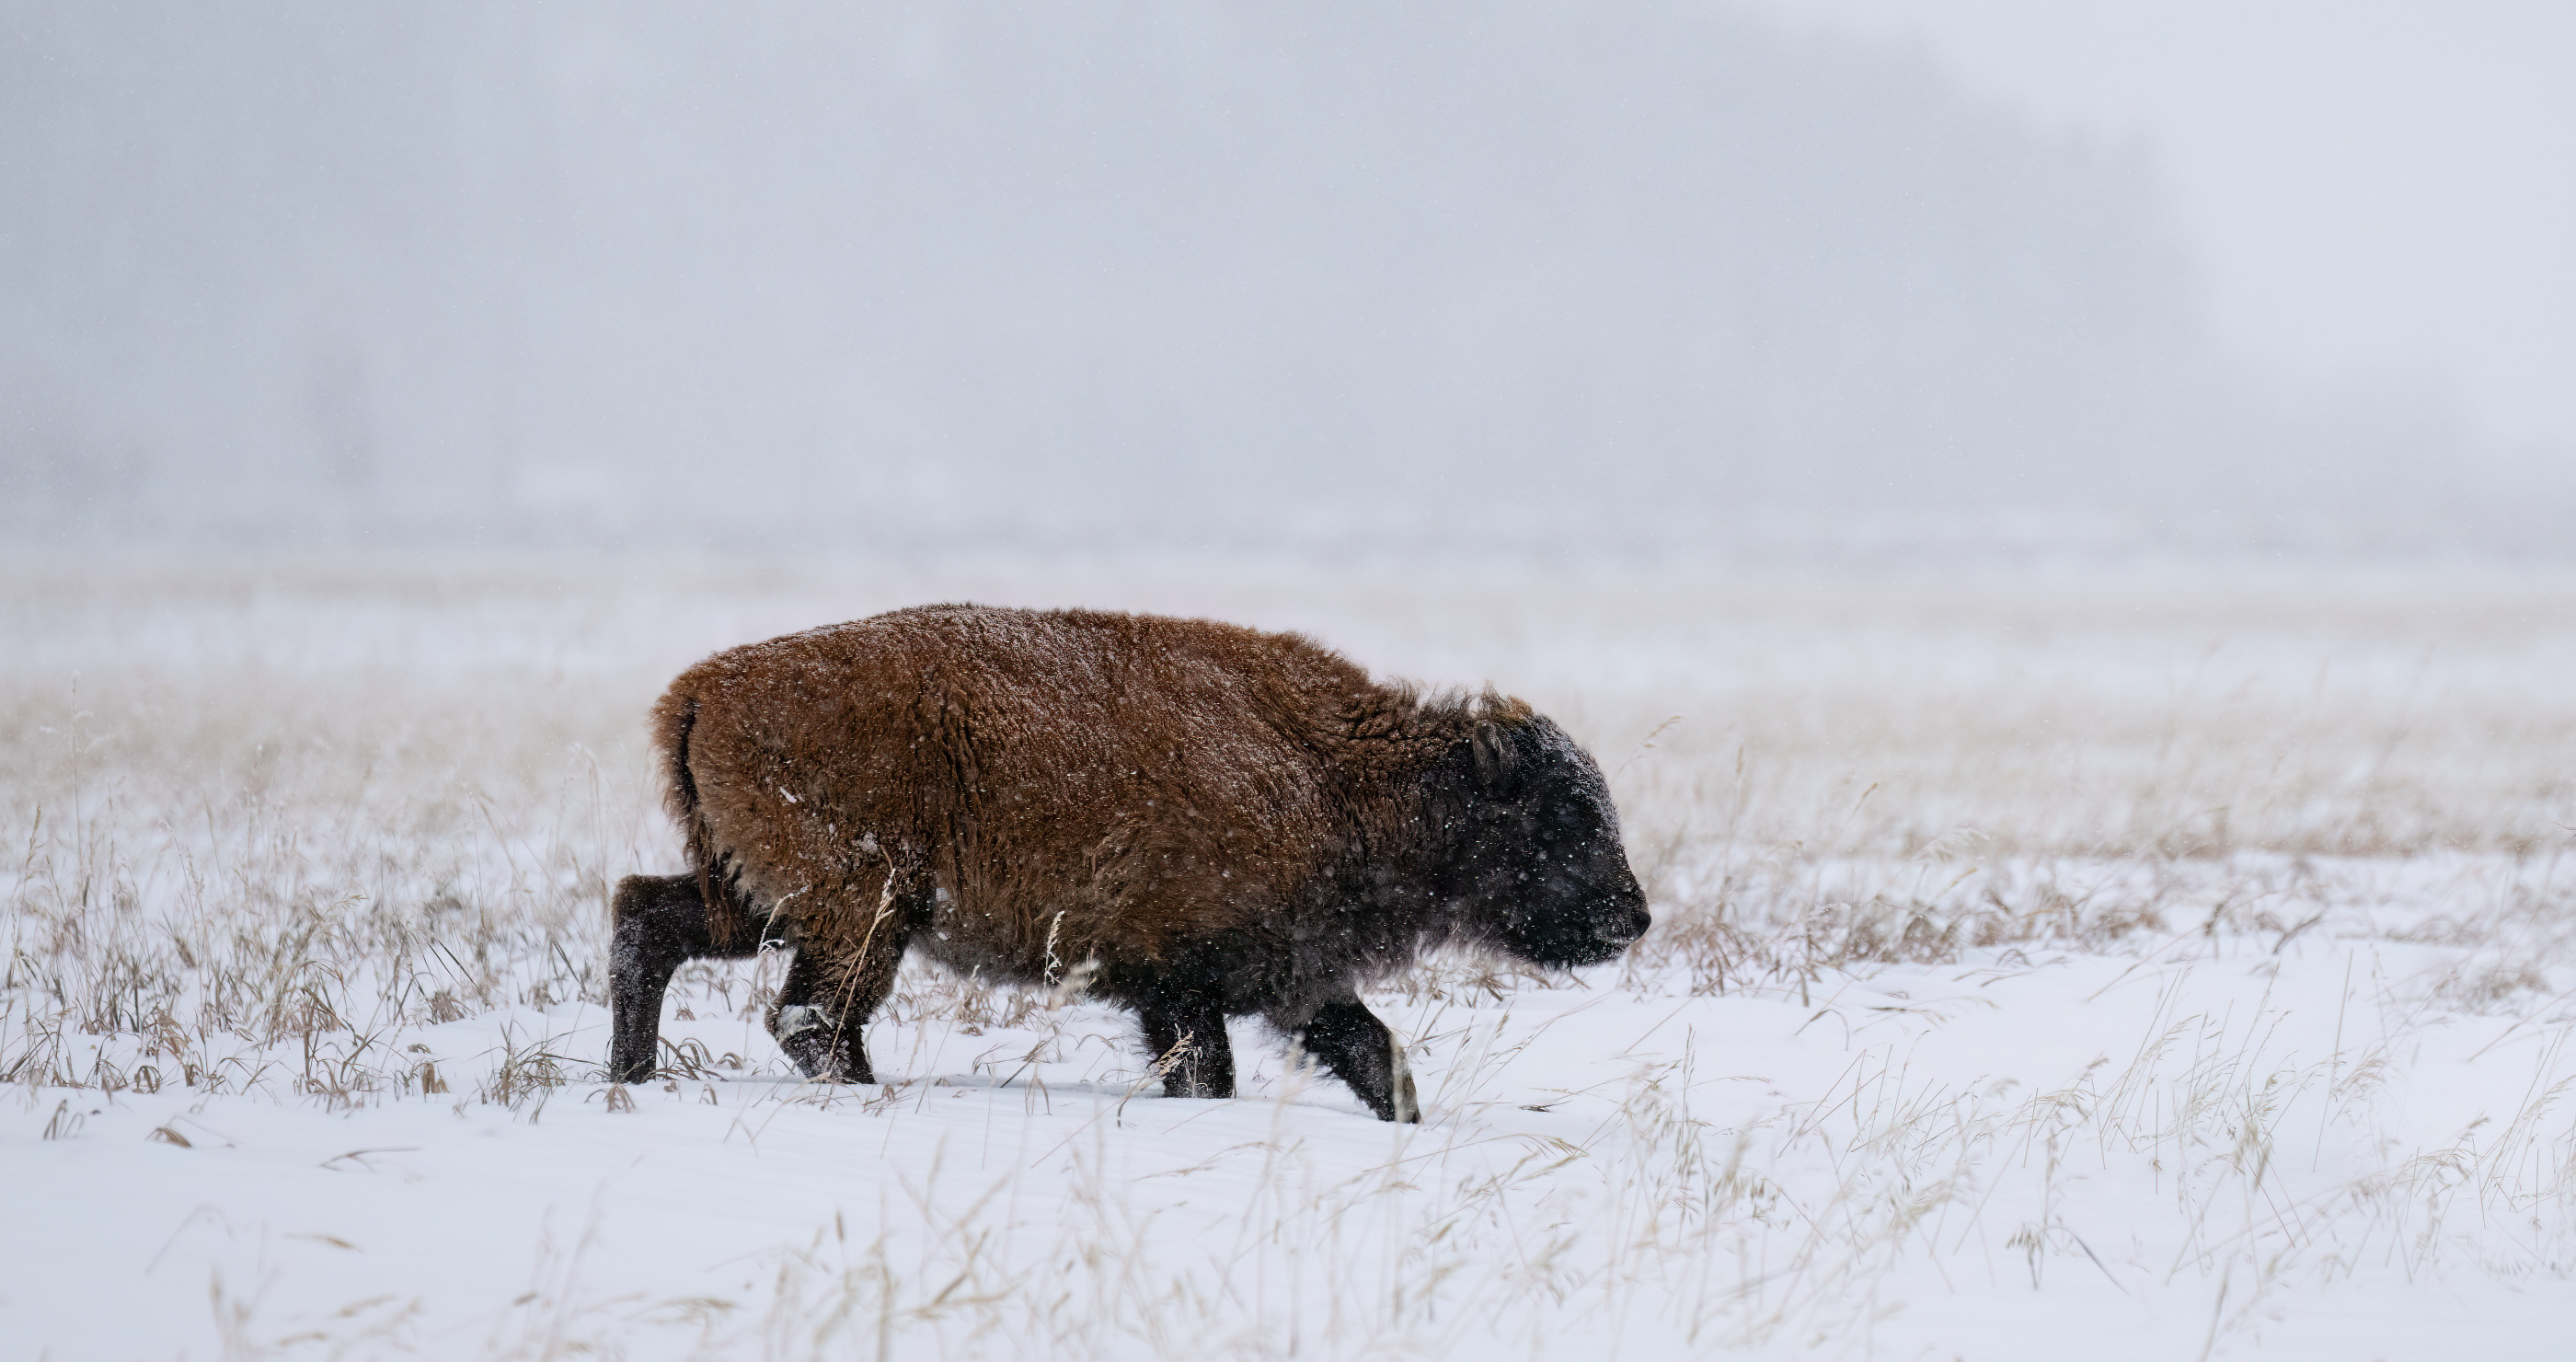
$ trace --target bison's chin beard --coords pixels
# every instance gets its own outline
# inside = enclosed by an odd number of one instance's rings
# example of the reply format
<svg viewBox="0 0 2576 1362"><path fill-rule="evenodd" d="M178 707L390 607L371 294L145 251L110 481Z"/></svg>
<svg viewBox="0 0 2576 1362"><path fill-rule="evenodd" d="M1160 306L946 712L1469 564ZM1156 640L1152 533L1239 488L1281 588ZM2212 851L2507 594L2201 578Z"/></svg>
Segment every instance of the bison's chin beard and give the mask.
<svg viewBox="0 0 2576 1362"><path fill-rule="evenodd" d="M1626 949L1624 943L1617 945L1595 945L1579 947L1550 946L1537 951L1514 947L1508 948L1511 954L1523 961L1550 970L1567 970L1603 964L1613 960Z"/></svg>

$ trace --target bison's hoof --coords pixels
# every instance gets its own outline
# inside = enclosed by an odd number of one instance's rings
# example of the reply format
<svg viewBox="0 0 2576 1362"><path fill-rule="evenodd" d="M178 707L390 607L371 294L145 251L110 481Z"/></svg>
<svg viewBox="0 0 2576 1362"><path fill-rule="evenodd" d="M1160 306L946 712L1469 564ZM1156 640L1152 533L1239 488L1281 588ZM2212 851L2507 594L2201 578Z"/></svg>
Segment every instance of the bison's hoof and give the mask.
<svg viewBox="0 0 2576 1362"><path fill-rule="evenodd" d="M840 1021L816 1008L799 1004L781 1008L773 1034L780 1047L808 1080L833 1083L874 1082L873 1076L864 1057L853 1052L856 1046L845 1043Z"/></svg>
<svg viewBox="0 0 2576 1362"><path fill-rule="evenodd" d="M1415 1082L1411 1074L1407 1072L1398 1075L1393 1087L1391 1120L1398 1123L1420 1123L1422 1118Z"/></svg>

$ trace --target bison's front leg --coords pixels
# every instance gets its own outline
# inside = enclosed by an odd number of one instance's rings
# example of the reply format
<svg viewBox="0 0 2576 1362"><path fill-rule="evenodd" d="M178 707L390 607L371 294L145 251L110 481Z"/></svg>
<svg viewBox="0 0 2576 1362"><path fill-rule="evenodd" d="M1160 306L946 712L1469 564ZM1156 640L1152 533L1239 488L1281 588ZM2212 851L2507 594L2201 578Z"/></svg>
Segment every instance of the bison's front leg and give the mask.
<svg viewBox="0 0 2576 1362"><path fill-rule="evenodd" d="M1355 999L1321 1006L1306 1024L1292 1032L1298 1044L1344 1081L1381 1120L1416 1124L1421 1119L1414 1081L1390 1029Z"/></svg>
<svg viewBox="0 0 2576 1362"><path fill-rule="evenodd" d="M1167 1065L1164 1082L1166 1097L1231 1098L1235 1090L1233 1062L1222 1008L1207 994L1174 992L1158 998L1139 1011L1145 1038L1155 1063Z"/></svg>
<svg viewBox="0 0 2576 1362"><path fill-rule="evenodd" d="M696 876L635 876L620 880L612 902L613 933L611 953L612 1047L607 1076L611 1082L636 1083L648 1081L654 1072L662 1004L669 981L679 964L687 959L712 956L745 956L757 952L759 932L746 932L734 947L719 949L712 942Z"/></svg>

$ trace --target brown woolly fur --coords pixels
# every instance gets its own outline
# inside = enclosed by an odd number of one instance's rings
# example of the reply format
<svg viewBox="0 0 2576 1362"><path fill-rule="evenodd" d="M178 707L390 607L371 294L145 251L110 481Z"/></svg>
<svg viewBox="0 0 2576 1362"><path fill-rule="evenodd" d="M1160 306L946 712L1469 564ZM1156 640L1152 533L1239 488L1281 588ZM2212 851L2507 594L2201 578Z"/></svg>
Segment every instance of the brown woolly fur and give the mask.
<svg viewBox="0 0 2576 1362"><path fill-rule="evenodd" d="M748 913L795 944L800 956L771 1028L820 1077L870 1078L856 1032L883 998L907 945L960 972L1042 988L1074 980L1136 1008L1175 1094L1230 1095L1224 1017L1260 1014L1294 1036L1389 1120L1413 1116L1401 1055L1355 993L1443 939L1482 942L1545 965L1607 960L1644 931L1647 919L1598 767L1526 703L1502 696L1426 697L1409 686L1378 684L1340 655L1297 635L1141 615L940 605L905 610L722 652L683 672L653 711L671 810L686 835L696 883L636 880L621 896L619 950L646 959L638 984L659 1016L658 958L671 953L745 954ZM650 1073L644 1001L621 987L620 1079Z"/></svg>

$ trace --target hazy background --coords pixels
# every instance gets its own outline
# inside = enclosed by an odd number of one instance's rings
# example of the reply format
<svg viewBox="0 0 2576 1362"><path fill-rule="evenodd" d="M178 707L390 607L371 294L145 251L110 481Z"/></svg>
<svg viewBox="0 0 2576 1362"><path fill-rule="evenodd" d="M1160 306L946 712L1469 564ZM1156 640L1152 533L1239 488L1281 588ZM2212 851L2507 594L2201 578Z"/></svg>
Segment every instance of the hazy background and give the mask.
<svg viewBox="0 0 2576 1362"><path fill-rule="evenodd" d="M1991 549L2367 549L2559 553L2576 500L2570 94L2576 20L2553 6L2175 5L1879 2L734 5L0 4L0 532L13 544L797 547L1347 547L1778 554Z"/></svg>

